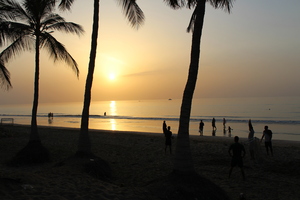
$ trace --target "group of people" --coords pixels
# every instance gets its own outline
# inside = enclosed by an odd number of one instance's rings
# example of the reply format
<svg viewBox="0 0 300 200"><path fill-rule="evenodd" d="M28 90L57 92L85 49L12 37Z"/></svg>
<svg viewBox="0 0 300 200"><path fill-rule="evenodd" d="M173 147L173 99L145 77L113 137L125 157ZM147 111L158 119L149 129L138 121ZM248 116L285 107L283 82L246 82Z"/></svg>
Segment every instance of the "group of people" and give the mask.
<svg viewBox="0 0 300 200"><path fill-rule="evenodd" d="M201 119L199 125L199 132L201 136L203 135L204 123ZM212 125L213 135L214 135L217 129L216 125L216 121L214 117L212 120ZM226 120L227 119L223 118L223 132L226 133ZM228 127L228 132L230 135L232 130L233 130L229 125Z"/></svg>
<svg viewBox="0 0 300 200"><path fill-rule="evenodd" d="M239 137L235 135L234 139L235 143L230 146L228 152L229 154L232 158L231 163L231 167L229 171L229 176L230 178L233 168L236 166L240 167L242 174L243 179L245 179L245 174L243 168L243 157L244 157L246 153L245 149L243 145L239 143ZM269 149L273 157L272 138L272 132L267 125L266 127L265 125L262 137L260 141L261 143L265 138L265 146L267 154L268 156L269 154ZM251 158L252 159L254 159L255 152L254 144L255 146L254 129L251 120L249 120L249 133L248 137L249 145L249 150Z"/></svg>
<svg viewBox="0 0 300 200"><path fill-rule="evenodd" d="M245 149L243 144L239 143L239 137L235 135L234 139L234 143L229 147L228 152L231 157L232 157L231 162L231 166L229 172L229 178L230 178L233 168L236 166L240 167L243 179L245 179L245 174L243 168L243 159L246 153ZM264 129L262 137L260 141L262 142L263 139L265 139L265 146L267 154L268 156L270 151L272 156L273 156L272 139L272 131L267 127L269 126L265 126ZM162 125L163 132L165 136L165 154L167 151L167 147L169 147L170 153L171 155L172 153L172 136L171 127L167 125L165 121L163 121L163 127ZM249 150L251 158L252 159L254 159L255 152L254 143L255 145L254 130L251 120L251 118L248 123L249 129L248 139L249 143ZM204 123L201 119L199 127L199 132L203 134ZM223 125L225 129L225 127L226 121L224 117L223 121ZM215 126L215 121L213 117L213 121L212 125L214 125ZM217 129L215 128L217 127L213 126L213 129Z"/></svg>

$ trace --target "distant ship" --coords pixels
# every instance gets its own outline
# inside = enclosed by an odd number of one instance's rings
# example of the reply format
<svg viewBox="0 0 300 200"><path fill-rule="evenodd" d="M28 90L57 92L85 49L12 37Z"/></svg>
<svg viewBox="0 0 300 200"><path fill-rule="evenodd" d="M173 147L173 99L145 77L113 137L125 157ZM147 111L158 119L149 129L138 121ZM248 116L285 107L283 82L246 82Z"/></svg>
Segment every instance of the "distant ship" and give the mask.
<svg viewBox="0 0 300 200"><path fill-rule="evenodd" d="M171 98L167 100L173 100Z"/></svg>

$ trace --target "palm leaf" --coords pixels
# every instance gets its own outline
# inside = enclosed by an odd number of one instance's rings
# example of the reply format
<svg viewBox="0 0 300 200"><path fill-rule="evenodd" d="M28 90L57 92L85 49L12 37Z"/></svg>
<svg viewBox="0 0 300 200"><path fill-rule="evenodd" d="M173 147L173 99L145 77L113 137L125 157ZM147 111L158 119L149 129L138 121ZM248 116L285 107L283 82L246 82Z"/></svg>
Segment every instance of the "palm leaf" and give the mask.
<svg viewBox="0 0 300 200"><path fill-rule="evenodd" d="M143 23L145 18L142 10L140 9L135 0L118 0L120 5L122 6L125 16L127 17L130 23L133 27L139 28Z"/></svg>
<svg viewBox="0 0 300 200"><path fill-rule="evenodd" d="M60 2L59 7L61 10L70 10L72 3L73 5L74 0L61 0L61 4Z"/></svg>
<svg viewBox="0 0 300 200"><path fill-rule="evenodd" d="M13 42L1 52L0 56L0 60L1 60L4 62L8 62L11 58L16 56L20 54L21 52L25 51L29 51L33 49L32 44L33 46L34 41L35 40L31 37L27 35L23 36L22 36L14 40L14 42Z"/></svg>
<svg viewBox="0 0 300 200"><path fill-rule="evenodd" d="M51 34L45 32L41 34L41 38L40 41L41 47L45 47L48 51L50 55L51 59L52 57L54 61L55 62L59 60L66 62L72 69L79 78L79 71L78 66L76 62L73 58L68 52L65 48L64 45L57 41Z"/></svg>
<svg viewBox="0 0 300 200"><path fill-rule="evenodd" d="M4 65L4 63L1 59L0 61L0 87L5 89L6 90L7 90L12 87L10 80L10 74L9 72Z"/></svg>

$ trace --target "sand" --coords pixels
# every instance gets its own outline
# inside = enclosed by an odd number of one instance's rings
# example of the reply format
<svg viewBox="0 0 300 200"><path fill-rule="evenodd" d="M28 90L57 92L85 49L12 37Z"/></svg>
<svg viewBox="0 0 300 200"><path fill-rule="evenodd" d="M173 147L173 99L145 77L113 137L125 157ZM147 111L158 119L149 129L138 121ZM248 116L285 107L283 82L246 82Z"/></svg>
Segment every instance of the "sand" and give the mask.
<svg viewBox="0 0 300 200"><path fill-rule="evenodd" d="M29 126L0 126L0 199L20 199L24 200L39 199L55 200L78 199L82 200L89 199L119 200L128 199L157 199L156 194L149 191L147 185L152 181L168 175L172 172L174 154L164 153L164 138L163 134L143 133L136 133L115 131L91 130L92 152L109 163L113 172L113 177L109 182L99 180L84 172L75 165L58 165L63 161L73 155L77 149L79 130L70 128L40 127L39 131L43 145L51 152L51 162L40 165L17 167L8 167L5 163L11 159L17 152L27 144L29 137ZM259 143L255 160L251 160L248 149L249 147L244 138L240 141L245 144L247 154L244 160L246 180L243 180L239 168L235 168L230 179L228 177L230 162L228 151L229 145L234 142L232 137L192 136L191 145L195 168L198 174L208 179L223 189L231 199L239 199L241 192L246 199L257 200L300 199L300 147L299 142L273 140L274 156L267 156L263 144ZM176 142L176 137L172 142L175 149Z"/></svg>

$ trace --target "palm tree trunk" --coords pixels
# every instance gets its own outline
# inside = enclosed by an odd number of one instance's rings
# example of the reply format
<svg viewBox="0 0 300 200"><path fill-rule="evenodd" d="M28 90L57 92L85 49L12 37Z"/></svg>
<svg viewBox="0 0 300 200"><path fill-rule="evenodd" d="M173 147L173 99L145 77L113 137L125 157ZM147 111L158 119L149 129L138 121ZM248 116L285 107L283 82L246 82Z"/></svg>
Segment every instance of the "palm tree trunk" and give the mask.
<svg viewBox="0 0 300 200"><path fill-rule="evenodd" d="M195 173L191 152L190 148L189 133L189 126L192 103L193 96L196 85L198 73L199 66L200 52L200 46L205 10L205 0L201 0L203 1L198 1L197 5L195 9L196 19L194 26L194 29L192 37L191 57L190 58L191 60L189 70L188 78L183 95L181 107L179 126L178 137L175 154L174 165L174 172L182 174L190 174Z"/></svg>
<svg viewBox="0 0 300 200"><path fill-rule="evenodd" d="M88 130L89 122L89 111L91 99L91 92L93 80L93 76L95 67L96 54L97 46L98 33L99 23L99 0L94 0L94 9L93 24L92 37L91 46L90 57L88 73L86 81L85 91L84 102L81 121L81 126L78 144L78 149L77 154L84 154L88 155L91 154L91 144Z"/></svg>
<svg viewBox="0 0 300 200"><path fill-rule="evenodd" d="M40 141L40 140L37 127L37 111L38 107L39 89L39 69L40 71L39 60L40 52L39 45L40 41L39 34L36 34L36 44L35 48L36 52L35 57L35 68L34 87L34 94L32 111L31 126L30 142L31 141Z"/></svg>

